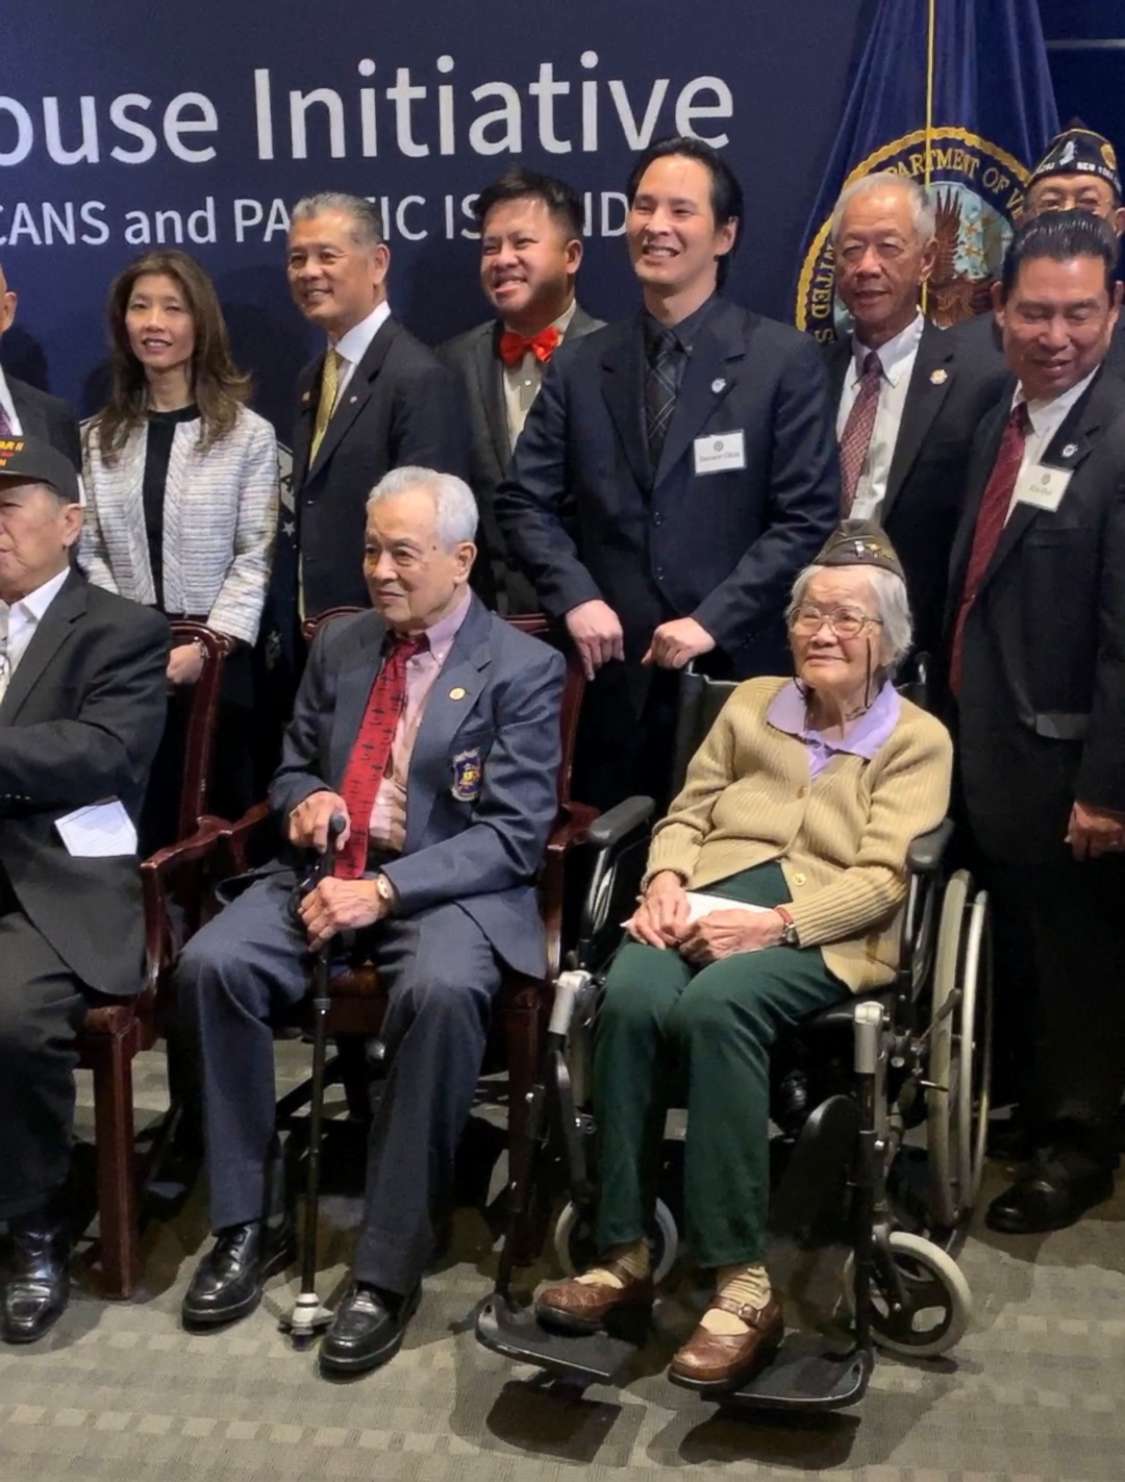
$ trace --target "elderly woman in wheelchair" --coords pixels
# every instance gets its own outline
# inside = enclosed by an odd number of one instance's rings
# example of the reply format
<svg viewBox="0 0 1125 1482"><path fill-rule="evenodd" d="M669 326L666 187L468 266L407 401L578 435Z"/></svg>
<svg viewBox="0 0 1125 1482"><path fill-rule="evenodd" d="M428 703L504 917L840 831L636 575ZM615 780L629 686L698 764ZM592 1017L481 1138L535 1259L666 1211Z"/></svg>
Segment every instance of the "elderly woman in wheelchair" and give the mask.
<svg viewBox="0 0 1125 1482"><path fill-rule="evenodd" d="M737 687L689 767L685 784L653 834L640 898L605 984L594 1057L594 1104L599 1133L598 1261L589 1271L541 1291L535 1307L540 1324L570 1332L596 1332L614 1313L647 1308L653 1300L649 1242L665 1114L682 1088L687 1108L684 1198L688 1240L698 1265L715 1271L714 1299L668 1371L671 1380L702 1391L729 1389L762 1367L781 1342L784 1318L763 1263L769 1186L769 1065L778 1036L820 1009L890 983L898 963L897 917L906 895L909 842L942 821L950 794L951 744L943 725L896 692L891 676L910 646L911 626L901 566L881 530L852 524L797 579L787 617L797 679L755 678Z"/></svg>

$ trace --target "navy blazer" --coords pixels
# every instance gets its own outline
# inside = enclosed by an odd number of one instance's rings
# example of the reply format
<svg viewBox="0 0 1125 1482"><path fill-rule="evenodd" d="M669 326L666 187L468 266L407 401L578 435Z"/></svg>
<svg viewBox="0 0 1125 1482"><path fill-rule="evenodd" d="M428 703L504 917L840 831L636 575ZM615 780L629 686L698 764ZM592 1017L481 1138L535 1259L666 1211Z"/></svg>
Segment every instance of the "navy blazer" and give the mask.
<svg viewBox="0 0 1125 1482"><path fill-rule="evenodd" d="M7 374L6 380L24 435L38 438L53 446L70 460L77 471L81 472L82 461L78 421L71 407L61 399Z"/></svg>
<svg viewBox="0 0 1125 1482"><path fill-rule="evenodd" d="M1066 855L1063 839L1073 801L1125 811L1125 475L1125 384L1104 369L1064 420L1042 461L1073 472L1059 507L1054 513L1018 502L1009 517L967 619L956 722L964 799L978 844L990 857L1015 863L1046 863ZM981 427L969 473L964 514L954 543L946 621L950 633L955 622L983 492L995 461L1008 408L1006 399Z"/></svg>
<svg viewBox="0 0 1125 1482"><path fill-rule="evenodd" d="M454 901L476 922L500 958L519 972L538 977L545 971L545 937L534 884L557 808L557 776L560 757L560 708L566 670L563 655L491 614L475 596L427 701L412 751L407 789L406 837L401 855L382 869L397 889L399 914L408 915L431 906ZM307 795L326 788L338 793L382 657L385 621L370 612L328 623L315 640L284 741L281 764L270 787L270 803L283 820ZM468 799L458 781L466 761L483 767L479 795Z"/></svg>
<svg viewBox="0 0 1125 1482"><path fill-rule="evenodd" d="M720 298L715 301L693 345L657 469L651 469L642 419L645 367L641 313L557 350L517 445L509 475L497 491L496 512L509 547L528 573L547 612L557 616L588 600L602 598L615 610L624 628L626 661L639 661L657 624L678 616L693 616L731 658L736 675L774 671L788 660L782 619L793 578L817 553L837 522L840 496L836 447L821 351L813 339ZM694 443L736 432L744 434L745 469L697 475L694 470Z"/></svg>
<svg viewBox="0 0 1125 1482"><path fill-rule="evenodd" d="M81 982L96 991L119 996L136 994L143 985L143 916L137 856L72 857L54 826L59 816L111 797L119 798L135 823L138 819L149 769L163 732L167 702L165 673L170 636L167 621L157 612L90 585L78 572L72 572L38 624L0 703L0 863L23 912Z"/></svg>
<svg viewBox="0 0 1125 1482"><path fill-rule="evenodd" d="M293 486L306 616L312 617L336 605L368 605L361 560L368 493L389 470L405 465L429 467L464 477L467 471L467 439L455 379L436 357L392 317L383 323L351 377L330 420L314 460L308 463L324 360L323 354L303 370L298 385L299 410L293 437ZM278 561L294 558L294 549L279 548Z"/></svg>
<svg viewBox="0 0 1125 1482"><path fill-rule="evenodd" d="M895 442L884 500L878 518L901 560L906 577L914 625L914 649L935 654L940 645L950 553L961 510L970 451L982 418L994 407L1011 379L1002 355L992 340L978 342L979 331L964 332L961 325L944 331L927 322L922 333ZM851 337L826 346L833 409L838 408L853 350Z"/></svg>

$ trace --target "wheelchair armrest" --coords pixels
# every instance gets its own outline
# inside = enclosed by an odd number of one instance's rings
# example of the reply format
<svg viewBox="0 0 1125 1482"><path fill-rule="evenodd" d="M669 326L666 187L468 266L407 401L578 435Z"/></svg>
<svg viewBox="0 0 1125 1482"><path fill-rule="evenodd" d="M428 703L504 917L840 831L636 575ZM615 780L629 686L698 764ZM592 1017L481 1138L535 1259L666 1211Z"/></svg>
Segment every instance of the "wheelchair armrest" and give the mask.
<svg viewBox="0 0 1125 1482"><path fill-rule="evenodd" d="M589 825L586 831L586 842L599 850L610 849L646 824L650 820L655 808L654 800L644 796L634 796L625 799L603 813Z"/></svg>
<svg viewBox="0 0 1125 1482"><path fill-rule="evenodd" d="M941 864L954 830L954 825L950 819L944 819L937 827L914 838L909 845L907 853L907 864L910 871L919 875L930 876L935 875Z"/></svg>

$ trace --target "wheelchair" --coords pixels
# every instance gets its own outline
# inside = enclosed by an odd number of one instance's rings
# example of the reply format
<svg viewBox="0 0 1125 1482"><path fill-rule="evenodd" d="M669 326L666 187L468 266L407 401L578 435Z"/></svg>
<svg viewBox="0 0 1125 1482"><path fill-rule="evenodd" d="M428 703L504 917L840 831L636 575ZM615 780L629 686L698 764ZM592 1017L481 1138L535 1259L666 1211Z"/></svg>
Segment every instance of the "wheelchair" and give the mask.
<svg viewBox="0 0 1125 1482"><path fill-rule="evenodd" d="M836 1313L839 1338L789 1331L770 1366L716 1399L723 1405L811 1412L855 1405L866 1392L878 1349L915 1359L945 1354L961 1340L971 1317L971 1290L955 1259L981 1188L989 1107L992 1011L988 900L964 869L947 876L945 861L953 826L948 820L910 845L897 974L891 985L814 1014L777 1048L771 1150L781 1171L771 1194L769 1230L805 1249L836 1243L848 1247ZM634 1368L642 1336L619 1328L590 1335L562 1334L540 1326L526 1297L513 1294L514 1234L539 1212L541 1230L562 1196L553 1241L558 1264L567 1275L592 1264L596 1197L590 1075L593 1033L606 970L633 905L647 850L654 803L635 796L604 813L586 831L592 864L575 945L558 977L540 1073L530 1094L524 1176L508 1184L510 1230L501 1247L495 1291L479 1307L474 1331L481 1345L573 1384L622 1383ZM683 674L672 776L681 782L689 760L735 686L688 671ZM654 1280L663 1281L677 1256L678 1234L670 1197L659 1200L650 1234ZM901 690L917 702L925 698L924 662L920 679Z"/></svg>

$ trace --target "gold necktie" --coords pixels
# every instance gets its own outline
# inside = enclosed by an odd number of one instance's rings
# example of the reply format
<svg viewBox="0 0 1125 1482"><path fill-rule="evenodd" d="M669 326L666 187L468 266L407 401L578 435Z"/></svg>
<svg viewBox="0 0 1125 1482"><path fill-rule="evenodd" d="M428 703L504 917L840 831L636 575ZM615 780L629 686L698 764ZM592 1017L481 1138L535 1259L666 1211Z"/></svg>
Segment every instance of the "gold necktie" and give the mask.
<svg viewBox="0 0 1125 1482"><path fill-rule="evenodd" d="M309 459L310 467L315 460L336 403L338 393L340 368L342 357L333 349L329 349L325 356L320 392Z"/></svg>

